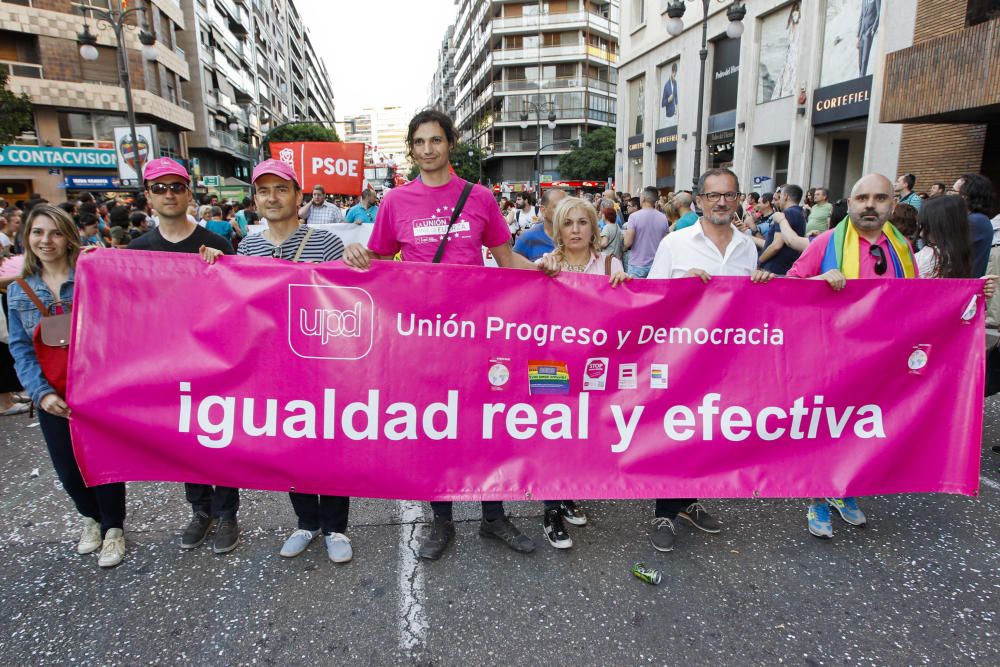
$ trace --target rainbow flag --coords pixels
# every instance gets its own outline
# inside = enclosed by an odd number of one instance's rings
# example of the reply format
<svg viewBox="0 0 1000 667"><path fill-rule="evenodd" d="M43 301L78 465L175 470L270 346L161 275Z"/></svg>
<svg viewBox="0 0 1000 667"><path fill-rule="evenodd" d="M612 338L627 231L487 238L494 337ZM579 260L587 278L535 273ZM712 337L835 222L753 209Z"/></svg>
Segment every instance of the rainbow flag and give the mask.
<svg viewBox="0 0 1000 667"><path fill-rule="evenodd" d="M566 362L556 361L528 361L529 395L566 395L570 393L568 368Z"/></svg>

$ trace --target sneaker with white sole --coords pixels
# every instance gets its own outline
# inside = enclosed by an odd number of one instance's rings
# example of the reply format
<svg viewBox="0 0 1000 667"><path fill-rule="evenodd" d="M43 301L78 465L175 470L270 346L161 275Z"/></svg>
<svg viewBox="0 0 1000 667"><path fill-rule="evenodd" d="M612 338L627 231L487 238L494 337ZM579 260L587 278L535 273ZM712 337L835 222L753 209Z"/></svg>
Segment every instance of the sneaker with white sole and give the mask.
<svg viewBox="0 0 1000 667"><path fill-rule="evenodd" d="M858 506L856 498L852 497L846 497L844 498L826 498L826 502L835 509L837 510L843 520L848 523L855 526L864 526L866 523L866 517L862 510Z"/></svg>
<svg viewBox="0 0 1000 667"><path fill-rule="evenodd" d="M126 545L123 530L119 528L110 528L105 535L98 563L101 568L109 568L114 567L120 564L124 558L126 551Z"/></svg>
<svg viewBox="0 0 1000 667"><path fill-rule="evenodd" d="M825 539L829 539L833 537L833 532L829 505L825 502L815 502L809 505L807 513L808 529L811 534L819 538Z"/></svg>
<svg viewBox="0 0 1000 667"><path fill-rule="evenodd" d="M290 558L300 555L319 534L320 530L312 531L301 529L297 529L287 538L280 551L281 557Z"/></svg>
<svg viewBox="0 0 1000 667"><path fill-rule="evenodd" d="M570 549L573 545L572 540L565 528L561 508L554 508L545 510L543 518L543 531L546 538L550 545L557 549Z"/></svg>
<svg viewBox="0 0 1000 667"><path fill-rule="evenodd" d="M582 508L578 507L573 500L562 501L561 508L561 513L564 520L572 525L579 526L585 526L588 522L588 518Z"/></svg>
<svg viewBox="0 0 1000 667"><path fill-rule="evenodd" d="M77 553L81 555L89 554L101 548L102 544L101 531L101 527L100 523L89 517L84 517L83 522L83 526L80 539L77 546Z"/></svg>
<svg viewBox="0 0 1000 667"><path fill-rule="evenodd" d="M353 557L353 553L350 539L344 534L334 532L324 537L325 542L329 559L336 563L345 563L351 561Z"/></svg>

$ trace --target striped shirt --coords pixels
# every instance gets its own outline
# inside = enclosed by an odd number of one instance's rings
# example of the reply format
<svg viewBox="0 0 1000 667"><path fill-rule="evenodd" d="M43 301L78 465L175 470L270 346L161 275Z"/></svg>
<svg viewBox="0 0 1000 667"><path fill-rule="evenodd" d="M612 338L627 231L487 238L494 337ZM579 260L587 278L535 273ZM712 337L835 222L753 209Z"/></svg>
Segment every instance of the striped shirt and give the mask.
<svg viewBox="0 0 1000 667"><path fill-rule="evenodd" d="M250 234L239 245L237 254L244 256L281 258L289 261L293 260L306 233L310 229L305 225L300 225L293 234L284 241L279 248L264 237L262 232ZM340 237L328 231L312 228L312 233L299 259L300 262L311 263L329 262L340 259L344 251L344 245Z"/></svg>

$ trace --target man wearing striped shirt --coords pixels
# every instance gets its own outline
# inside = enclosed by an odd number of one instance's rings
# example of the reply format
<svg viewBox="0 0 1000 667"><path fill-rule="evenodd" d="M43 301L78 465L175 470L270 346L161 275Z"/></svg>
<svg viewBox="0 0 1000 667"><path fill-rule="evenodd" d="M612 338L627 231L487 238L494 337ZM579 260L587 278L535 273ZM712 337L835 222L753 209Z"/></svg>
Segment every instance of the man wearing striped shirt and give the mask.
<svg viewBox="0 0 1000 667"><path fill-rule="evenodd" d="M240 244L238 254L244 256L267 257L299 262L330 262L340 259L344 251L344 244L336 234L301 224L297 213L303 196L294 171L281 161L270 159L259 164L254 170L252 178L257 208L268 221L268 229L247 236ZM290 558L301 554L322 531L329 559L338 564L350 561L353 555L350 539L344 534L347 527L349 507L349 497L319 495L290 492L289 497L298 518L298 527L287 539L280 552L281 556Z"/></svg>

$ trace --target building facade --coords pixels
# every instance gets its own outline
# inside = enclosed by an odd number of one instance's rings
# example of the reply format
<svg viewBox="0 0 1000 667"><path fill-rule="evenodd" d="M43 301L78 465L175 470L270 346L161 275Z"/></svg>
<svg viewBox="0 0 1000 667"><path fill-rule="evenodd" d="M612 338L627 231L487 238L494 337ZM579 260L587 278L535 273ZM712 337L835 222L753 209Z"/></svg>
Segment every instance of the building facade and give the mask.
<svg viewBox="0 0 1000 667"><path fill-rule="evenodd" d="M69 0L5 0L0 3L0 66L10 74L8 85L12 91L29 95L33 108L33 127L0 152L0 195L12 203L36 193L50 201L62 201L75 191L121 191L117 167L115 129L127 126L125 98L120 84L117 42L113 31L81 16ZM180 40L188 28L181 8L171 0L144 0L137 5L146 9L138 24L155 35L155 61L143 58L137 30L125 30L126 60L130 74L137 125L152 125L153 135L149 137L148 155L186 156L185 132L196 127L190 99L184 96L184 86L191 74ZM96 38L96 60L82 59L77 36L87 23ZM108 8L112 0L92 1L91 6Z"/></svg>
<svg viewBox="0 0 1000 667"><path fill-rule="evenodd" d="M550 0L523 2L503 2L492 0L459 0L457 18L443 52L430 101L446 111L451 111L449 96L454 92L454 115L462 140L479 145L486 155L483 165L484 179L515 191L536 186L538 182L561 178L558 168L559 156L574 148L589 131L599 127L615 127L616 117L619 1Z"/></svg>
<svg viewBox="0 0 1000 667"><path fill-rule="evenodd" d="M746 3L741 36L734 39L726 35L728 3L712 3L707 20L708 40L704 95L701 164L695 165L702 19L700 3L687 3L681 34L672 37L667 30L667 0L629 0L623 9L619 86L621 97L616 178L619 190L634 192L649 184L668 190L692 190L694 175L709 167L730 167L739 175L743 191L771 191L783 182L828 187L834 199L846 195L858 177L872 171L896 177L903 127L883 122L879 116L887 53L912 45L916 11L913 0L757 0Z"/></svg>
<svg viewBox="0 0 1000 667"><path fill-rule="evenodd" d="M903 124L899 164L899 171L918 175L917 190L926 190L932 183L941 182L949 187L964 173L982 173L992 180L995 190L1000 186L1000 3L990 0L919 0L913 45L887 54L885 88L881 105L881 121ZM995 203L1000 208L1000 196Z"/></svg>
<svg viewBox="0 0 1000 667"><path fill-rule="evenodd" d="M191 26L180 42L193 68L185 92L195 112L195 128L188 140L193 171L213 185L205 186L225 196L238 197L248 194L250 173L269 129L296 119L334 120L334 103L330 78L293 3L289 0L181 0L187 24Z"/></svg>

